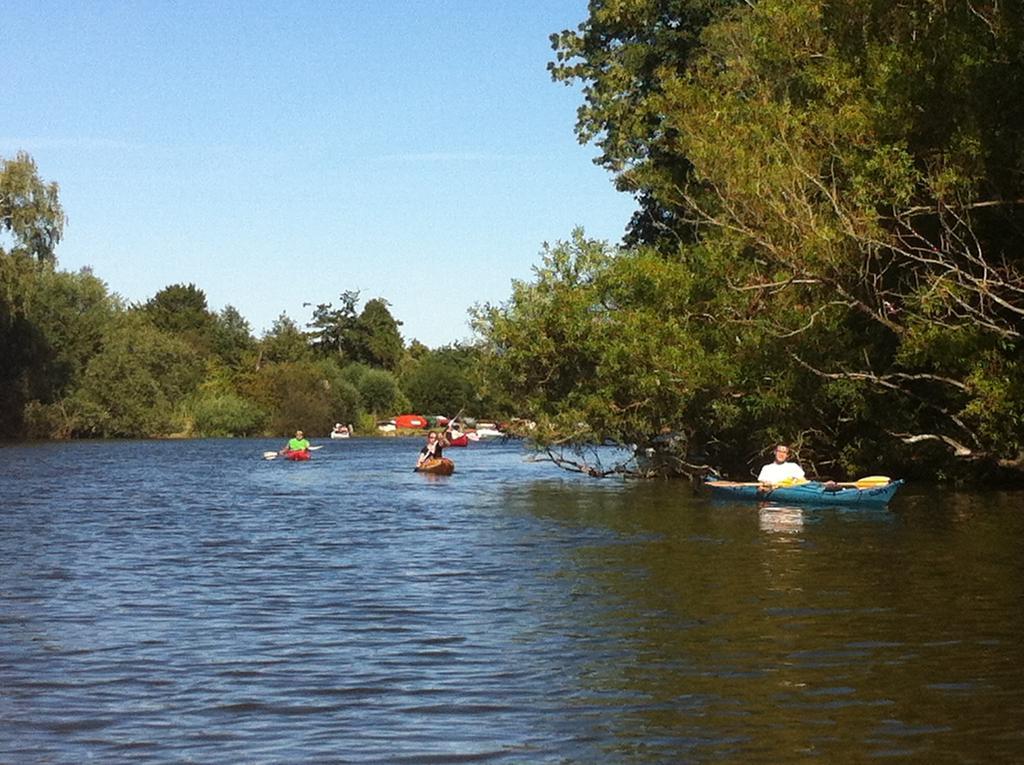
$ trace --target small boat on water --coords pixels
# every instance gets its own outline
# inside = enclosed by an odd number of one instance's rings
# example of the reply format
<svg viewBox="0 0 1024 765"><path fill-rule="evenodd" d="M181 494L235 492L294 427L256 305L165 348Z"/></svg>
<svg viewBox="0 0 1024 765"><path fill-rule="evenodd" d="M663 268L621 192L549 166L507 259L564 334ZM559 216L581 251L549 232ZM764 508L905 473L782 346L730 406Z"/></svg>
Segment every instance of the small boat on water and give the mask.
<svg viewBox="0 0 1024 765"><path fill-rule="evenodd" d="M416 468L416 472L428 473L438 475L450 475L454 472L455 466L454 462L448 458L442 457L443 458L426 460L423 464Z"/></svg>
<svg viewBox="0 0 1024 765"><path fill-rule="evenodd" d="M285 450L281 453L287 460L296 461L308 461L311 457L310 451L306 449L300 450Z"/></svg>
<svg viewBox="0 0 1024 765"><path fill-rule="evenodd" d="M330 437L332 440L337 439L346 439L350 437L351 433L351 429L347 426L343 425L340 423L336 423L334 427L330 433Z"/></svg>
<svg viewBox="0 0 1024 765"><path fill-rule="evenodd" d="M484 439L504 437L505 433L498 429L496 425L492 423L477 423L475 431L476 434L479 439Z"/></svg>
<svg viewBox="0 0 1024 765"><path fill-rule="evenodd" d="M467 447L470 439L467 433L461 433L457 434L453 433L447 440L450 447Z"/></svg>
<svg viewBox="0 0 1024 765"><path fill-rule="evenodd" d="M903 484L903 480L889 480L883 476L850 483L841 483L831 487L822 482L810 481L766 489L757 483L740 483L718 480L708 480L703 484L717 497L738 500L822 505L861 506L871 505L876 506L887 504Z"/></svg>

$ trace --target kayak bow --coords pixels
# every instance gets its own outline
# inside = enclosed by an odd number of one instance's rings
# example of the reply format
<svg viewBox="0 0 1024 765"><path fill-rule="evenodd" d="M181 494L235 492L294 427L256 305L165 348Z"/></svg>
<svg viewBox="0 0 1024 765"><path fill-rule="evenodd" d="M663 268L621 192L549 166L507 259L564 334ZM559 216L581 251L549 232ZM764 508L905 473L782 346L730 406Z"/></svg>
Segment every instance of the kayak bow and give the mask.
<svg viewBox="0 0 1024 765"><path fill-rule="evenodd" d="M455 466L453 461L447 458L443 458L426 460L414 470L420 472L438 475L450 475L454 472Z"/></svg>

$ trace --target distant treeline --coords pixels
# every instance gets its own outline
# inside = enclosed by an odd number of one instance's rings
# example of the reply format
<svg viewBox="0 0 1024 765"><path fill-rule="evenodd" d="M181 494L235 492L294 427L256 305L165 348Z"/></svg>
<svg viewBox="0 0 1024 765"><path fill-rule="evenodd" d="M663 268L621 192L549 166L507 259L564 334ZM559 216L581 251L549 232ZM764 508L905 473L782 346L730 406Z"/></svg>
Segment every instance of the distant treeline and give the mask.
<svg viewBox="0 0 1024 765"><path fill-rule="evenodd" d="M652 450L661 471L698 473L708 463L743 478L767 458L773 440L791 441L808 471L831 476L885 472L941 478L1021 478L1024 458L1024 102L1024 18L1016 3L846 0L592 0L581 26L552 36L556 59L550 66L554 79L583 87L577 136L596 145L618 188L634 195L639 205L621 249L588 240L582 232L548 250L534 280L515 285L509 301L477 311L477 327L487 342L486 377L521 405L552 441L635 443Z"/></svg>
<svg viewBox="0 0 1024 765"><path fill-rule="evenodd" d="M359 294L342 291L338 304L319 304L303 328L283 314L260 339L234 307L211 312L204 292L193 284L168 285L143 304L129 304L109 291L103 281L87 269L73 273L57 269L55 253L65 222L56 184L42 181L32 158L23 153L0 162L0 438L39 438L285 435L300 427L312 435L325 435L335 422L356 425L357 430L372 431L377 418L408 410L429 414L500 414L500 403L482 398L474 376L476 349L456 346L430 349L415 340L406 347L386 299L371 299L358 310Z"/></svg>

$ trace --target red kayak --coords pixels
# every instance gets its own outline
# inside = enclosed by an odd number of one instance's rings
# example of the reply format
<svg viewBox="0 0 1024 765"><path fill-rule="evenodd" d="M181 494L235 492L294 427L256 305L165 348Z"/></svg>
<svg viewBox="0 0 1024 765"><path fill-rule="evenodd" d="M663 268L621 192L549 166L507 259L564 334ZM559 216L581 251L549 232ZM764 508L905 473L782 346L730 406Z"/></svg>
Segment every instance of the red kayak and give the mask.
<svg viewBox="0 0 1024 765"><path fill-rule="evenodd" d="M310 460L310 450L285 450L282 455L287 459L293 461L306 461Z"/></svg>
<svg viewBox="0 0 1024 765"><path fill-rule="evenodd" d="M448 445L452 447L467 447L469 442L468 434L463 433L456 437L452 437L448 439Z"/></svg>
<svg viewBox="0 0 1024 765"><path fill-rule="evenodd" d="M428 424L427 420L424 416L409 414L395 416L393 423L397 428L416 429L426 428Z"/></svg>

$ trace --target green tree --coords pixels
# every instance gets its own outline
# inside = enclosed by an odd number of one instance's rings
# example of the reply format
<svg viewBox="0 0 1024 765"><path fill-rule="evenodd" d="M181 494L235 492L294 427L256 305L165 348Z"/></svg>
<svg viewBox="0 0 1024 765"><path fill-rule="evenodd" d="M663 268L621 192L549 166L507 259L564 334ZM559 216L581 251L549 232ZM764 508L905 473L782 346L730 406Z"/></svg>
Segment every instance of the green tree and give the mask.
<svg viewBox="0 0 1024 765"><path fill-rule="evenodd" d="M366 410L373 413L378 417L388 414L393 414L408 407L408 401L403 394L396 378L393 374L385 370L377 369L371 369L361 376L357 385L362 403Z"/></svg>
<svg viewBox="0 0 1024 765"><path fill-rule="evenodd" d="M4 238L0 236L0 258L8 256L20 256L53 263L55 259L55 249L63 235L65 216L59 200L59 187L55 182L47 183L39 179L36 162L26 152L19 152L14 159L0 159L0 234L7 234L11 242L5 246Z"/></svg>
<svg viewBox="0 0 1024 765"><path fill-rule="evenodd" d="M320 304L315 308L309 326L312 346L321 357L335 358L344 363L357 362L394 371L402 359L404 344L398 329L401 323L395 320L391 314L386 300L379 298L368 301L361 312L357 313L356 307L359 297L359 291L345 291L340 296L340 307L334 308L332 303Z"/></svg>
<svg viewBox="0 0 1024 765"><path fill-rule="evenodd" d="M45 389L40 391L40 397L58 397L67 393L69 387L79 379L89 360L99 352L121 306L109 293L106 284L86 268L74 273L47 269L40 270L29 313L33 322L46 340L48 351L45 367L39 375L45 379Z"/></svg>
<svg viewBox="0 0 1024 765"><path fill-rule="evenodd" d="M108 293L106 285L87 269L75 273L63 272L46 265L36 270L35 279L25 296L25 317L32 330L30 345L22 348L25 352L31 347L31 363L24 368L20 382L10 391L13 400L20 400L33 407L29 433L35 437L65 437L71 433L72 426L64 402L81 383L86 365L100 352L121 308L120 304Z"/></svg>
<svg viewBox="0 0 1024 765"><path fill-rule="evenodd" d="M91 358L84 372L81 384L69 398L67 405L77 435L96 437L148 437L174 434L184 427L181 412L185 399L196 391L202 371L201 360L188 344L132 314L123 314L105 338L103 349Z"/></svg>
<svg viewBox="0 0 1024 765"><path fill-rule="evenodd" d="M55 316L47 310L48 303L73 310L73 305L62 305L61 292L73 304L73 293L84 297L88 289L71 277L62 277L55 270L55 249L63 233L65 218L59 201L57 183L45 183L39 177L35 162L26 153L20 153L12 160L0 158L0 436L17 436L23 433L25 404L34 398L50 401L66 387L83 353L91 327L91 312L82 306L83 315ZM80 318L81 326L73 324Z"/></svg>
<svg viewBox="0 0 1024 765"><path fill-rule="evenodd" d="M315 351L321 356L338 358L341 362L362 361L361 342L356 308L359 298L359 291L343 291L339 297L340 307L336 308L330 303L318 304L314 310L310 323L310 342Z"/></svg>
<svg viewBox="0 0 1024 765"><path fill-rule="evenodd" d="M333 360L306 360L266 364L246 384L244 394L258 404L269 416L269 431L274 435L287 435L300 428L310 435L326 435L335 421L356 422L362 414L362 404L359 392L353 384L347 380Z"/></svg>
<svg viewBox="0 0 1024 765"><path fill-rule="evenodd" d="M473 376L475 369L475 358L472 350L455 346L424 352L402 379L402 388L415 412L453 416L461 410L468 414L483 414Z"/></svg>
<svg viewBox="0 0 1024 765"><path fill-rule="evenodd" d="M680 204L694 210L710 236L733 254L735 288L757 293L760 303L750 316L794 363L791 378L805 378L804 397L820 392L815 439L835 453L861 441L872 452L885 442L907 464L920 443L938 443L973 466L1020 458L1021 438L989 437L1000 429L993 420L1018 421L1024 408L1016 364L1024 325L1024 258L1017 243L1024 227L1021 105L999 94L1024 80L1023 34L1019 17L998 7L977 9L925 1L890 7L858 2L833 6L815 0L787 3L770 0L717 22L704 33L705 49L685 75L665 77L663 107L701 184L701 193L676 192ZM852 398L862 403L852 426L843 406Z"/></svg>
<svg viewBox="0 0 1024 765"><path fill-rule="evenodd" d="M691 443L702 443L712 423L714 395L731 393L722 383L736 377L733 343L725 345L719 326L707 314L706 284L685 269L653 253L616 251L576 230L572 240L546 248L533 282L514 282L512 298L500 306L482 306L475 310L475 327L485 341L480 366L484 394L516 402L514 414L538 421L537 439L541 444L614 442L647 448L665 429L680 434L676 450L684 457Z"/></svg>
<svg viewBox="0 0 1024 765"><path fill-rule="evenodd" d="M825 470L872 469L883 458L889 466L974 469L1024 463L1016 422L1023 421L1019 359L1024 315L1021 248L1022 104L1002 96L1024 78L1023 20L1012 8L919 0L898 4L807 0L742 3L595 0L580 31L556 37L555 77L585 84L578 134L602 148L601 162L646 205L647 231L632 240L653 239L678 288L684 311L664 309L663 342L696 343L723 372L713 386L695 349L684 364L631 348L622 357L686 381L694 394L666 411L703 437L714 460L741 465L770 437L797 441L802 458ZM612 388L596 390L593 406L568 409L608 371L615 342L591 345L593 314L612 327L654 304L599 301L603 309L586 309L604 275L655 263L640 250L599 264L588 282L571 287L571 273L562 273L551 291L549 268L515 294L504 312L484 314L484 329L505 389L529 390L531 362L541 369L532 406L553 415L580 416L596 433L619 431L623 438L644 397L624 417ZM545 330L544 316L578 368L562 375L545 344L519 329ZM565 326L550 315L549 292L565 303ZM683 333L668 330L687 311L692 316ZM611 430L594 426L604 405ZM584 292L579 304L561 292Z"/></svg>
<svg viewBox="0 0 1024 765"><path fill-rule="evenodd" d="M192 283L171 285L159 291L141 307L141 312L159 329L189 343L201 353L209 353L214 346L216 330L216 317L208 308L206 294Z"/></svg>
<svg viewBox="0 0 1024 765"><path fill-rule="evenodd" d="M237 368L256 350L256 343L249 323L233 306L228 305L214 318L212 330L212 350L227 366Z"/></svg>
<svg viewBox="0 0 1024 765"><path fill-rule="evenodd" d="M266 332L258 344L258 348L262 361L273 363L280 363L312 361L312 354L306 334L301 331L296 323L286 315L282 313L275 321L270 330Z"/></svg>
<svg viewBox="0 0 1024 765"><path fill-rule="evenodd" d="M264 428L268 419L266 413L253 402L236 394L228 392L201 394L192 407L192 416L197 434L207 437L240 436L249 436L258 435Z"/></svg>
<svg viewBox="0 0 1024 765"><path fill-rule="evenodd" d="M358 340L358 360L373 366L393 371L397 369L402 358L404 347L404 342L398 330L402 323L395 319L390 312L388 302L380 297L367 302L357 320Z"/></svg>
<svg viewBox="0 0 1024 765"><path fill-rule="evenodd" d="M693 56L701 50L700 35L705 28L732 8L746 4L738 0L590 0L588 17L575 30L565 30L550 37L557 59L548 66L554 80L570 85L581 84L584 102L577 111L576 133L581 143L594 142L601 152L595 161L614 174L617 189L634 194L640 207L630 223L628 239L633 243L658 243L667 235L671 244L681 236L690 241L697 235L686 209L678 206L677 200L666 199L662 191L688 185L693 179L691 161L677 150L675 130L667 124L662 102L665 73L684 73Z"/></svg>

